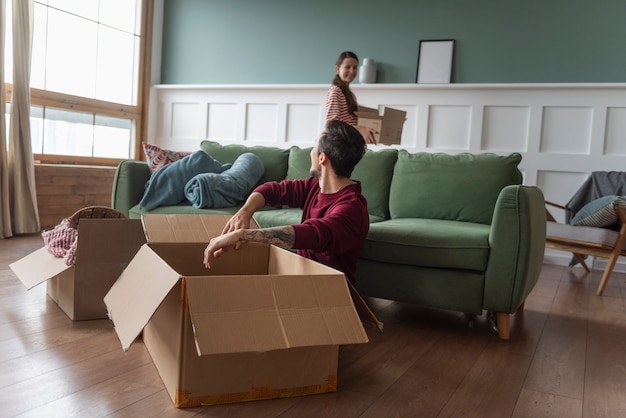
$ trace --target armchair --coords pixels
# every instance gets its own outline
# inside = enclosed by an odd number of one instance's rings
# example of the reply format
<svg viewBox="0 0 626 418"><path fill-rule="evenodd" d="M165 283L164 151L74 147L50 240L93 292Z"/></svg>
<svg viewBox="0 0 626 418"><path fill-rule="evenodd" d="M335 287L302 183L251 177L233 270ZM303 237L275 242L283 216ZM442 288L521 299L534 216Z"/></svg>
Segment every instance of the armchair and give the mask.
<svg viewBox="0 0 626 418"><path fill-rule="evenodd" d="M613 207L618 216L620 225L617 231L607 228L588 226L579 226L568 224L561 224L556 222L554 217L547 210L547 219L546 248L572 252L574 256L586 271L590 271L582 255L588 255L608 259L607 263L597 290L597 295L601 296L608 282L619 256L626 256L626 207L614 204ZM566 210L569 208L546 201L546 204Z"/></svg>

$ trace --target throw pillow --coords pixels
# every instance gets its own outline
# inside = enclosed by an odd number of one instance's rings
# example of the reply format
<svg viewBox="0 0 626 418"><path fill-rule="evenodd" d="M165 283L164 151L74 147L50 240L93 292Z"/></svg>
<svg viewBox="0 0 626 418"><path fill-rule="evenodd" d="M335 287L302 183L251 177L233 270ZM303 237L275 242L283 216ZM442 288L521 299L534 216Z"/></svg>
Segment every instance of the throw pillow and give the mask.
<svg viewBox="0 0 626 418"><path fill-rule="evenodd" d="M456 154L420 152L410 153L405 150L399 150L391 184L389 203L391 218L418 218L451 220L481 223L487 225L491 223L496 202L501 190L507 185L522 184L522 175L518 168L522 155L516 152L506 156L502 156L491 153L466 153Z"/></svg>
<svg viewBox="0 0 626 418"><path fill-rule="evenodd" d="M144 142L142 144L151 173L161 167L181 159L186 156L191 154L193 152L177 151L173 151L161 148L155 145Z"/></svg>
<svg viewBox="0 0 626 418"><path fill-rule="evenodd" d="M366 198L368 206L368 212L372 215L378 216L386 219L390 218L389 207L389 199L390 189L394 167L397 160L397 151L394 149L384 149L376 151L368 149L362 159L356 166L351 176L352 179L360 181L362 188L362 193Z"/></svg>
<svg viewBox="0 0 626 418"><path fill-rule="evenodd" d="M295 179L305 179L310 177L311 159L310 155L311 153L312 147L304 148L300 148L294 145L290 150L288 160L288 166L286 179L292 180Z"/></svg>
<svg viewBox="0 0 626 418"><path fill-rule="evenodd" d="M580 226L608 227L617 223L619 219L613 205L626 206L626 197L614 195L609 195L594 200L588 203L579 210L571 220L569 224Z"/></svg>

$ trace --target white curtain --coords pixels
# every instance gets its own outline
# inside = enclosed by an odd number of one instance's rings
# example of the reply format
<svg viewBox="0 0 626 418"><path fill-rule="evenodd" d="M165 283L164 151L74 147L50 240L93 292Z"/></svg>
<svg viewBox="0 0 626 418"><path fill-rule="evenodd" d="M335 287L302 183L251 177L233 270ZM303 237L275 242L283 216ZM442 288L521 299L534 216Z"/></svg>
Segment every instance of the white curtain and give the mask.
<svg viewBox="0 0 626 418"><path fill-rule="evenodd" d="M6 124L5 119L6 109L5 96L6 98L4 67L5 36L6 18L6 5L5 0L0 0L0 237L3 238L12 235L12 231L10 219L8 163L6 140Z"/></svg>
<svg viewBox="0 0 626 418"><path fill-rule="evenodd" d="M30 127L30 78L34 12L34 0L13 0L13 82L8 143L8 156L5 152L6 144L3 140L2 161L2 183L0 183L2 199L2 221L0 235L3 238L18 234L40 232L40 225L37 204ZM0 31L4 32L4 4L2 4L2 13L3 19ZM8 180L5 181L5 171L8 171ZM1 118L4 126L4 111ZM3 94L1 98L4 105L5 98Z"/></svg>

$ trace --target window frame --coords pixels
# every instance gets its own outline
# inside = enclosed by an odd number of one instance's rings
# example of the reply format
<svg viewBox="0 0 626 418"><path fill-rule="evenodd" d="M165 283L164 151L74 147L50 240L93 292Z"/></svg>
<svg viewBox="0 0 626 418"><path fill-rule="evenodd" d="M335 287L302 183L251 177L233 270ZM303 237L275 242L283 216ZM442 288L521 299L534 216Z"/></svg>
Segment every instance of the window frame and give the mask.
<svg viewBox="0 0 626 418"><path fill-rule="evenodd" d="M148 112L150 84L153 26L154 0L141 0L141 14L139 51L137 105L129 105L105 101L34 88L30 87L30 94L31 106L37 106L109 116L131 120L134 124L133 147L136 160L144 160L141 143L147 139L148 121ZM47 164L56 164L110 166L116 166L125 159L115 158L91 157L68 155L46 154L33 153L34 163ZM12 84L5 83L6 93L5 101L10 102L12 94Z"/></svg>

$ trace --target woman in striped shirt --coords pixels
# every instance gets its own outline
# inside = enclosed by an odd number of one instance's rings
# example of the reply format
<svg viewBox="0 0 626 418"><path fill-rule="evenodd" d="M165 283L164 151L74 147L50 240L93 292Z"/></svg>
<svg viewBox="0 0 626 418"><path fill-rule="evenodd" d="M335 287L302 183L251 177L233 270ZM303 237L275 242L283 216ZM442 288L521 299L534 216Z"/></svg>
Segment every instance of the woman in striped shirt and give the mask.
<svg viewBox="0 0 626 418"><path fill-rule="evenodd" d="M362 135L366 143L377 144L374 135L374 131L369 128L357 125L358 118L355 113L358 109L356 97L350 89L349 85L356 77L359 63L358 58L352 51L345 51L340 54L336 62L335 68L337 73L333 80L326 97L326 121L337 119L356 127Z"/></svg>

